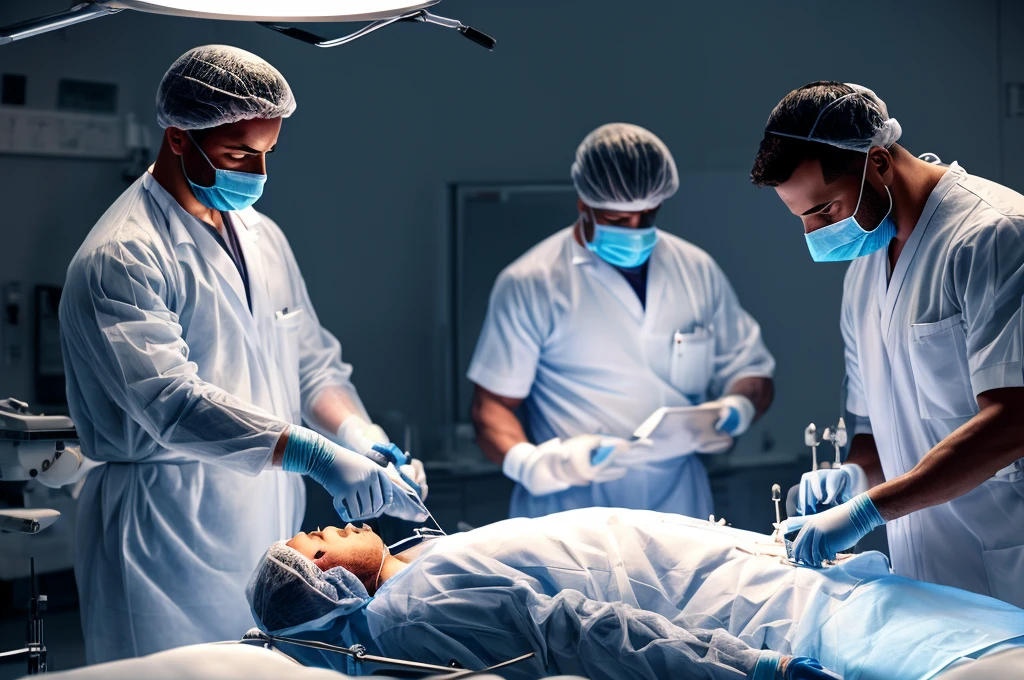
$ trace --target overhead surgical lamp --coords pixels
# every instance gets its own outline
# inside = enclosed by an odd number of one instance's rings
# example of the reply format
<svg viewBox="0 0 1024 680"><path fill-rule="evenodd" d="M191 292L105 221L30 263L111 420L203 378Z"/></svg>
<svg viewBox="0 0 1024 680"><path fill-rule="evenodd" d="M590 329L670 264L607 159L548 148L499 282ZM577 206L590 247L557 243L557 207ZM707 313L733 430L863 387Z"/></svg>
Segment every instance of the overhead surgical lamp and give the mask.
<svg viewBox="0 0 1024 680"><path fill-rule="evenodd" d="M0 45L20 40L126 10L183 17L254 22L290 37L318 47L333 47L346 44L396 22L423 22L454 29L475 43L491 51L496 42L493 38L456 20L431 14L426 8L439 4L439 0L264 0L86 0L66 11L0 28ZM331 23L338 22L371 22L354 32L337 38L325 38L286 24L307 22Z"/></svg>

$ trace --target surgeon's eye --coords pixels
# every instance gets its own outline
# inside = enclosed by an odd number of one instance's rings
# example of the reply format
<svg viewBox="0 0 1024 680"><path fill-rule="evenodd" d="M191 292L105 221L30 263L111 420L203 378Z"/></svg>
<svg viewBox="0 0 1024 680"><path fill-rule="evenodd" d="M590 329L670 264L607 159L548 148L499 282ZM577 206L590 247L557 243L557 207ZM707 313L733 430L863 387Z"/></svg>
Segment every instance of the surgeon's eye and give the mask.
<svg viewBox="0 0 1024 680"><path fill-rule="evenodd" d="M324 550L317 550L314 556L314 560L316 560L320 559L326 555L324 554L326 554Z"/></svg>

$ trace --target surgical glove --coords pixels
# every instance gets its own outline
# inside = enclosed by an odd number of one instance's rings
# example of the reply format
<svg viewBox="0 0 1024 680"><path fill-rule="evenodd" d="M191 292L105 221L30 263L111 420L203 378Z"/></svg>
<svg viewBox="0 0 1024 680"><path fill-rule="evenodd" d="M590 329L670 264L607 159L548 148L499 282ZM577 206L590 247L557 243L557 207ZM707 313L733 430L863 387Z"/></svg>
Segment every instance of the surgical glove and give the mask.
<svg viewBox="0 0 1024 680"><path fill-rule="evenodd" d="M802 476L795 502L795 514L806 515L818 513L832 506L847 502L856 496L867 491L869 487L866 474L858 464L846 463L837 468L807 472Z"/></svg>
<svg viewBox="0 0 1024 680"><path fill-rule="evenodd" d="M352 414L343 421L336 434L338 442L344 447L365 455L370 452L374 444L387 444L391 443L385 432L378 425L370 423L358 415Z"/></svg>
<svg viewBox="0 0 1024 680"><path fill-rule="evenodd" d="M422 498L403 478L394 464L389 464L384 470L387 477L392 487L392 501L385 506L384 513L393 516L412 521L424 521L428 515Z"/></svg>
<svg viewBox="0 0 1024 680"><path fill-rule="evenodd" d="M322 485L333 496L335 508L344 522L361 520L379 516L387 505L393 501L394 488L384 469L366 457L336 444L315 432L293 425L289 430L288 439L283 456L282 466L285 471L296 472L307 475Z"/></svg>
<svg viewBox="0 0 1024 680"><path fill-rule="evenodd" d="M714 428L719 432L734 438L746 432L752 423L756 414L756 410L752 402L745 396L734 394L729 394L716 401L706 403L704 406L719 406L720 417Z"/></svg>
<svg viewBox="0 0 1024 680"><path fill-rule="evenodd" d="M795 657L790 659L787 665L783 676L784 680L842 680L841 676L824 668L818 660L807 657Z"/></svg>
<svg viewBox="0 0 1024 680"><path fill-rule="evenodd" d="M845 503L818 514L802 517L789 518L780 526L779 533L784 536L799 528L800 532L794 541L791 556L794 560L815 566L820 566L824 560L833 560L838 552L852 547L871 530L886 523L866 492Z"/></svg>
<svg viewBox="0 0 1024 680"><path fill-rule="evenodd" d="M719 418L715 425L714 431L702 438L697 447L697 452L706 454L721 453L730 449L734 443L734 438L745 432L753 421L756 411L751 401L746 397L734 394L723 396L720 400L704 403L702 407L717 407L719 411Z"/></svg>
<svg viewBox="0 0 1024 680"><path fill-rule="evenodd" d="M412 459L409 464L401 466L400 471L407 476L416 484L420 487L420 498L425 501L427 496L428 490L427 480L423 463L417 459Z"/></svg>
<svg viewBox="0 0 1024 680"><path fill-rule="evenodd" d="M541 496L565 490L573 486L586 486L596 482L608 482L623 477L628 471L615 464L623 452L629 449L629 443L621 439L605 438L595 435L580 435L564 441L556 438L537 446L525 442L515 445L506 453L502 468L505 475L511 479L522 484L532 496Z"/></svg>

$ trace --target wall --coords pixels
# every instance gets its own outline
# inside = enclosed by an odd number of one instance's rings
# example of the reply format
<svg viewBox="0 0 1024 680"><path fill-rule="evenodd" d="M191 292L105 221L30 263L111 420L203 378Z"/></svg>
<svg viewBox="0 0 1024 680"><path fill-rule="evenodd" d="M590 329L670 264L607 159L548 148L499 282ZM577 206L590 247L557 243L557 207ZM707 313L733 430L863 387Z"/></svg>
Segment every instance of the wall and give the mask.
<svg viewBox="0 0 1024 680"><path fill-rule="evenodd" d="M611 120L629 120L660 133L684 173L748 171L770 108L790 89L817 78L856 81L874 88L904 125L904 144L914 152L933 151L987 177L1022 179L1020 147L1008 154L1000 149L1001 120L999 72L1024 68L1019 49L1000 65L999 46L1020 33L1024 19L1009 0L867 0L856 5L815 1L674 3L638 0L626 3L537 0L445 0L436 10L497 36L498 48L490 54L441 27L398 25L346 47L321 51L252 25L170 18L129 12L0 48L0 71L29 74L29 106L53 107L59 76L117 82L122 108L151 121L156 84L171 60L196 43L225 42L255 51L276 65L291 82L299 104L270 163L270 182L259 207L283 225L291 240L322 321L340 337L369 410L399 409L429 431L442 406L446 268L445 186L452 181L545 181L566 179L576 144L591 128ZM125 186L117 163L0 156L0 281L61 283L66 264L94 221ZM661 220L718 255L754 316L768 318L780 305L800 305L800 289L833 290L838 307L842 268L807 267L804 281L773 272L774 249L803 249L798 224L767 239L758 233L762 214L731 215L727 223L689 223L690 205L667 203ZM826 310L812 329L779 329L766 337L769 344L807 342L809 350L804 364L779 366L780 374L808 378L794 383L820 385L828 419L842 369L834 311ZM0 6L0 24L67 7L61 0L19 0ZM0 394L31 394L28 369L0 375ZM740 181L731 192L702 197L709 205L727 205L753 187Z"/></svg>

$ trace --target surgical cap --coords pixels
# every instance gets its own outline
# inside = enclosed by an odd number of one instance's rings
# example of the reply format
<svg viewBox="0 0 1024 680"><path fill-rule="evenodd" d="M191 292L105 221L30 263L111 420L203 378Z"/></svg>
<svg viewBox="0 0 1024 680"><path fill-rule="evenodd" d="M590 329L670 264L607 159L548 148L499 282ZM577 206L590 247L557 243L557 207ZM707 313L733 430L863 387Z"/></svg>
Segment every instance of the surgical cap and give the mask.
<svg viewBox="0 0 1024 680"><path fill-rule="evenodd" d="M603 125L590 133L579 146L571 170L572 179L579 197L591 208L634 212L654 209L677 191L679 184L677 168L669 149L656 135L639 126L621 123Z"/></svg>
<svg viewBox="0 0 1024 680"><path fill-rule="evenodd" d="M234 47L221 45L208 45L191 49L173 63L161 80L156 98L158 123L163 129L171 126L187 130L205 129L256 118L286 118L294 112L296 104L289 85L279 71L257 55Z"/></svg>
<svg viewBox="0 0 1024 680"><path fill-rule="evenodd" d="M772 114L766 127L766 132L774 135L816 142L843 149L865 153L876 147L888 148L900 138L902 130L897 120L889 117L886 105L873 91L860 85L845 83L851 92L839 96L822 106L812 126L806 131L784 130L779 127L776 115L779 107Z"/></svg>
<svg viewBox="0 0 1024 680"><path fill-rule="evenodd" d="M269 633L290 634L304 630L325 630L337 618L348 615L362 608L371 599L364 586L354 574L341 567L323 571L309 559L283 542L277 542L270 547L261 560L247 585L246 594L253 616L260 628Z"/></svg>

